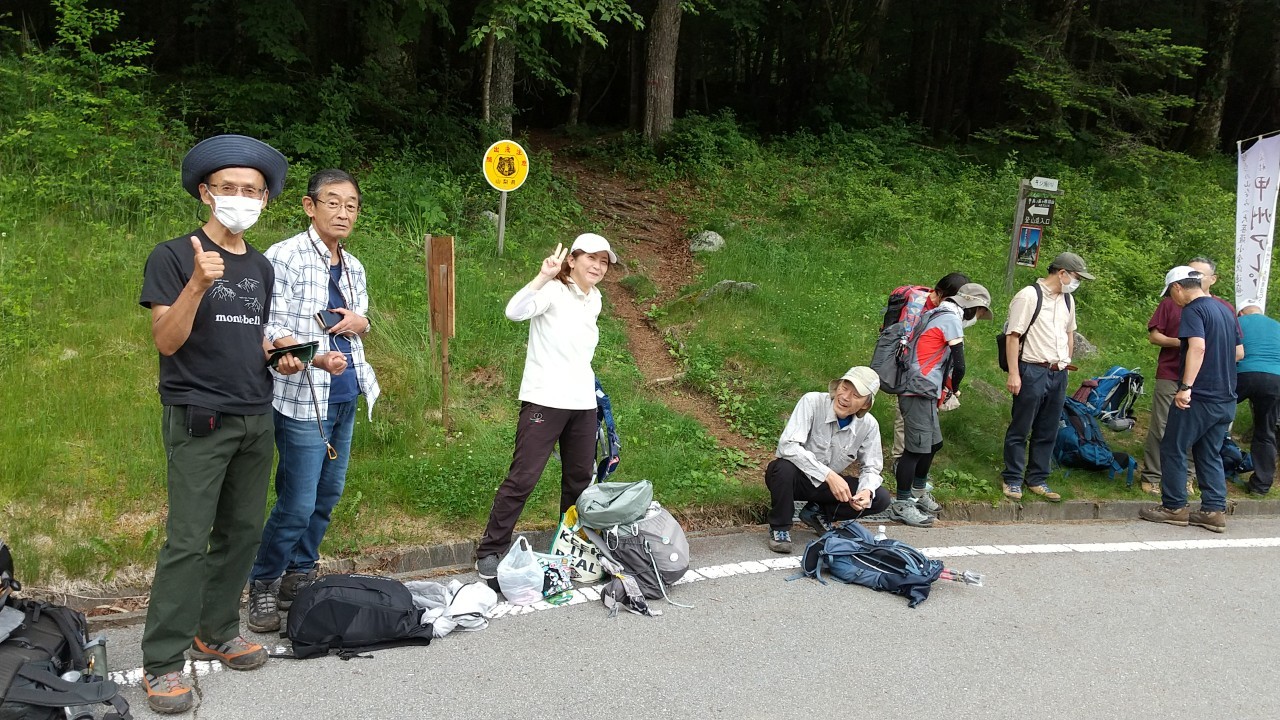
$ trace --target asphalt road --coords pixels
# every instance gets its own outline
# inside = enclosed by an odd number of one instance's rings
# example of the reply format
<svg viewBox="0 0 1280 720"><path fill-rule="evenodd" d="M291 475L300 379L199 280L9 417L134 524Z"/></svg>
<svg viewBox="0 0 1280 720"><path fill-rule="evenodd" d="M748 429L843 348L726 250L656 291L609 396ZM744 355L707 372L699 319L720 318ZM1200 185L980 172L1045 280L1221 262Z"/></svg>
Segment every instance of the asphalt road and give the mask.
<svg viewBox="0 0 1280 720"><path fill-rule="evenodd" d="M486 631L454 634L429 646L378 651L372 659L276 660L248 674L201 667L197 718L666 718L811 718L817 715L890 720L894 718L1239 718L1280 718L1280 693L1274 678L1280 657L1274 612L1280 607L1280 519L1233 519L1226 535L1140 522L942 527L922 531L891 525L888 534L923 548L940 548L948 567L984 572L982 588L938 581L929 600L914 610L900 597L851 586L785 580L794 572L745 561L773 560L761 529L694 540L694 569L718 565L706 575L737 574L678 585L672 597L695 606L687 610L655 601L664 614L656 619L624 614L610 620L599 601L494 619ZM108 631L111 667L125 671L140 665L139 627ZM1244 538L1272 538L1266 547L1182 547L1161 541L1229 541L1239 546ZM125 689L138 718L152 718L137 685ZM813 536L797 528L798 548Z"/></svg>

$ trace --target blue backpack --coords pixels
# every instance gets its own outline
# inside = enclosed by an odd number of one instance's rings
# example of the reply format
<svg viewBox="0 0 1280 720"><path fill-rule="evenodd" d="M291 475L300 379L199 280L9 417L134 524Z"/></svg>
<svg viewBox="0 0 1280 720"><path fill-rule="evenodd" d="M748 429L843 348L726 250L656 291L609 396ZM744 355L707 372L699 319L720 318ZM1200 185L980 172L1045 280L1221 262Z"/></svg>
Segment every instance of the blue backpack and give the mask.
<svg viewBox="0 0 1280 720"><path fill-rule="evenodd" d="M1134 424L1133 408L1137 399L1143 392L1144 377L1135 369L1129 369L1116 365L1107 370L1104 374L1091 379L1097 385L1089 391L1085 404L1089 412L1110 428L1119 431L1131 429Z"/></svg>
<svg viewBox="0 0 1280 720"><path fill-rule="evenodd" d="M604 392L598 377L595 381L595 390L597 406L597 434L596 459L597 463L596 482L604 482L616 469L620 461L621 446L614 419L610 398Z"/></svg>
<svg viewBox="0 0 1280 720"><path fill-rule="evenodd" d="M807 545L801 560L801 572L788 580L812 576L824 585L823 571L842 582L859 585L908 597L908 607L915 607L927 599L932 583L939 578L944 566L941 561L929 559L918 550L898 540L888 539L878 541L863 527L855 522L847 522L831 530Z"/></svg>
<svg viewBox="0 0 1280 720"><path fill-rule="evenodd" d="M1126 453L1112 451L1102 435L1098 420L1084 403L1069 397L1065 399L1061 414L1059 431L1056 439L1053 456L1058 465L1064 468L1077 468L1099 471L1107 471L1110 478L1114 479L1117 473L1126 473L1126 484L1131 487L1137 462Z"/></svg>
<svg viewBox="0 0 1280 720"><path fill-rule="evenodd" d="M1238 444L1228 435L1224 440L1221 456L1226 477L1233 480L1240 475L1245 474L1254 470L1254 463L1250 452L1242 450Z"/></svg>

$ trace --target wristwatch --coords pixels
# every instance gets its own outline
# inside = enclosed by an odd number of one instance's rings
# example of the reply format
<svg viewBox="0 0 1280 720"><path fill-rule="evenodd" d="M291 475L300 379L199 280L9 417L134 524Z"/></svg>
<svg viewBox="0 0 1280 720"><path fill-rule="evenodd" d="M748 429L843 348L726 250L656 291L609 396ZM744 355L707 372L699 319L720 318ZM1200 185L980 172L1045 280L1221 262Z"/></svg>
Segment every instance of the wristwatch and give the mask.
<svg viewBox="0 0 1280 720"><path fill-rule="evenodd" d="M1186 390L1191 390L1192 386L1185 383L1179 382L1177 388L1179 392Z"/></svg>

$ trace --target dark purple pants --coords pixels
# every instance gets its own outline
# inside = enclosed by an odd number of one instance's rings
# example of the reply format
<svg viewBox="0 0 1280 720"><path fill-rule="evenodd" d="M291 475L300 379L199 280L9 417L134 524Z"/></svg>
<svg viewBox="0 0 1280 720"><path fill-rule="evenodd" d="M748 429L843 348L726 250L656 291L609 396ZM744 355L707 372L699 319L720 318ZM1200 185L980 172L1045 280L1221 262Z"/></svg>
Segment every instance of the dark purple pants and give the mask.
<svg viewBox="0 0 1280 720"><path fill-rule="evenodd" d="M484 534L477 547L477 558L504 554L511 545L513 531L528 498L542 474L554 446L559 443L562 468L561 491L561 514L576 502L579 496L590 484L594 473L597 421L595 409L583 410L565 410L525 402L521 404L512 463L507 476L498 489Z"/></svg>

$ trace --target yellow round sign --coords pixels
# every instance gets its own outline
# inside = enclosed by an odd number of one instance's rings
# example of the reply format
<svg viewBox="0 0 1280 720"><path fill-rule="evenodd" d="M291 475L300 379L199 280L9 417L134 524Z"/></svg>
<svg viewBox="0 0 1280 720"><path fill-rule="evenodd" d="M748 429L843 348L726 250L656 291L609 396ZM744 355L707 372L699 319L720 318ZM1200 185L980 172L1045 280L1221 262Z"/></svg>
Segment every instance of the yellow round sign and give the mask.
<svg viewBox="0 0 1280 720"><path fill-rule="evenodd" d="M484 176L491 186L500 191L512 191L520 187L528 177L529 169L529 159L527 153L518 143L508 140L500 140L489 147L484 156L483 166Z"/></svg>

